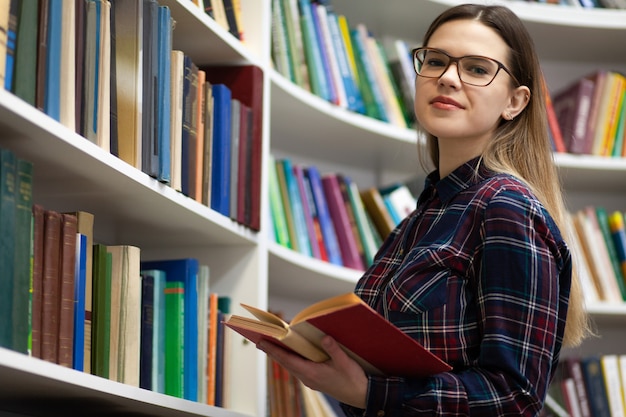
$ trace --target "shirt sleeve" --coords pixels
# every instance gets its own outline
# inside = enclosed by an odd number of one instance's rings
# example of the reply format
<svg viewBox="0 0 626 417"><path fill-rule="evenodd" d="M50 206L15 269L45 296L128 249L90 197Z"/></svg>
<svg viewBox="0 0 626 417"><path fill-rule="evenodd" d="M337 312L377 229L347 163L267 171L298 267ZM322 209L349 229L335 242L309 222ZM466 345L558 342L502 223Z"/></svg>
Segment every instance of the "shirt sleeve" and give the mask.
<svg viewBox="0 0 626 417"><path fill-rule="evenodd" d="M348 416L486 416L490 417L506 415L533 416L540 412L559 352L563 335L571 275L571 262L568 251L553 221L538 202L516 192L504 189L493 196L485 210L481 230L481 245L477 249L477 277L467 277L475 280L473 301L476 305L479 331L482 335L480 349L468 364L456 367L453 371L418 380L413 380L391 377L370 377L366 410L358 409L344 405L343 409Z"/></svg>

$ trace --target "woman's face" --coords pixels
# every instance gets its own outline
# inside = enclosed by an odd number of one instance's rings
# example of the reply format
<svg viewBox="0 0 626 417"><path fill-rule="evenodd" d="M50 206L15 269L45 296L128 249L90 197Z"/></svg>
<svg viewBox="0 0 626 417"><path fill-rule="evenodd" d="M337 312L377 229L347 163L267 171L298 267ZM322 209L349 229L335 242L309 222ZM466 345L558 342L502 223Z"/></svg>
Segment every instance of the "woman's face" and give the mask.
<svg viewBox="0 0 626 417"><path fill-rule="evenodd" d="M511 78L504 70L500 70L494 80L488 85L482 87L464 84L459 78L456 63L452 63L439 78L416 77L415 110L417 120L424 129L438 138L440 143L446 140L462 140L467 144L472 140L474 150L477 146L482 149L491 137L500 120L509 112L514 90ZM468 55L479 55L492 58L508 66L508 46L494 30L475 20L454 20L443 24L434 32L426 46L439 49L454 57L460 57Z"/></svg>

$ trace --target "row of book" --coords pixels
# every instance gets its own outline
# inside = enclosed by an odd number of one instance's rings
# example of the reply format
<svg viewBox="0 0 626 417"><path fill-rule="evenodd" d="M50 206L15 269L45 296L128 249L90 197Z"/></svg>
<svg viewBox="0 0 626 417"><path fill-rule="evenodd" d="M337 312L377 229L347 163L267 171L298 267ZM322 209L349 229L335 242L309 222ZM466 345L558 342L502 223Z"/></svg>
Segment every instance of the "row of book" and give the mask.
<svg viewBox="0 0 626 417"><path fill-rule="evenodd" d="M608 157L626 157L626 76L616 71L604 70L599 70L578 79L561 89L552 93L552 105L560 133L556 132L557 151Z"/></svg>
<svg viewBox="0 0 626 417"><path fill-rule="evenodd" d="M617 303L622 303L626 301L626 246L625 213L617 210L609 212L602 206L588 206L570 214L571 236L571 246L574 261L582 283L586 302L588 305L600 302Z"/></svg>
<svg viewBox="0 0 626 417"><path fill-rule="evenodd" d="M416 208L416 201L407 184L396 184L383 188L373 187L360 191L354 181L347 175L332 173L321 174L316 166L306 166L294 163L288 158L271 159L269 177L269 191L271 218L274 232L273 237L277 243L300 253L334 264L359 270L363 270L370 265L383 239L391 232L399 222Z"/></svg>
<svg viewBox="0 0 626 417"><path fill-rule="evenodd" d="M561 416L582 417L618 417L626 415L626 355L620 354L605 354L580 357L574 356L565 357L560 362L548 392L553 401L552 414Z"/></svg>
<svg viewBox="0 0 626 417"><path fill-rule="evenodd" d="M62 124L149 175L203 204L255 230L259 230L260 173L263 75L261 69L253 66L200 68L182 51L174 50L172 41L175 24L169 8L153 0L132 1L86 0L50 1L11 1L14 40L12 52L6 55L13 66L5 80L6 89L38 108Z"/></svg>
<svg viewBox="0 0 626 417"><path fill-rule="evenodd" d="M406 43L400 40L381 40L374 37L362 22L351 27L345 16L334 12L327 2L307 0L272 0L272 60L277 71L297 85L338 106L402 127L410 127L414 123L412 94L415 76L409 49Z"/></svg>
<svg viewBox="0 0 626 417"><path fill-rule="evenodd" d="M227 333L221 323L230 310L229 299L210 291L209 267L192 258L144 261L139 247L128 245L110 245L94 241L94 214L83 211L60 212L32 203L32 164L17 157L10 151L0 148L1 156L0 263L0 346L50 362L127 384L186 399L220 406L225 404L223 368L227 362Z"/></svg>
<svg viewBox="0 0 626 417"><path fill-rule="evenodd" d="M194 4L202 9L222 27L227 30L237 39L244 42L244 28L241 13L241 0L192 0Z"/></svg>
<svg viewBox="0 0 626 417"><path fill-rule="evenodd" d="M338 402L330 396L310 388L305 385L286 370L282 365L268 357L267 371L268 391L268 417L283 417L287 416L298 417L340 417L344 415Z"/></svg>

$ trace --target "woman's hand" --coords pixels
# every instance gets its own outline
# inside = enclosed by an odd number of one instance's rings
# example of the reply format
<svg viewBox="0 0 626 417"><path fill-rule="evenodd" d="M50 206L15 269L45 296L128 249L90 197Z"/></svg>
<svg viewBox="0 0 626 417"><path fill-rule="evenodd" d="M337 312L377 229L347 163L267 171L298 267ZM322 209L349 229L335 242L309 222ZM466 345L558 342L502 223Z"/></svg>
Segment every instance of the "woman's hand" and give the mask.
<svg viewBox="0 0 626 417"><path fill-rule="evenodd" d="M360 365L347 355L333 338L326 335L322 341L322 346L330 357L327 361L320 363L313 362L286 350L281 347L266 340L261 341L257 346L310 388L323 392L346 404L360 408L365 408L368 385L368 378Z"/></svg>

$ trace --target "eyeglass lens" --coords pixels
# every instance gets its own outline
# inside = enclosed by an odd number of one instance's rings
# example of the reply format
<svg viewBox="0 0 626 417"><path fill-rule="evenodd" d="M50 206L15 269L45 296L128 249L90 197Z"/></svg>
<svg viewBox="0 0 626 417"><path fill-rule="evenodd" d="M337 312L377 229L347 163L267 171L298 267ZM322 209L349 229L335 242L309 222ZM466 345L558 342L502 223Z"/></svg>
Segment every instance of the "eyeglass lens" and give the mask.
<svg viewBox="0 0 626 417"><path fill-rule="evenodd" d="M483 57L468 56L457 58L451 57L441 51L430 49L421 49L415 54L414 61L416 72L421 76L433 78L439 78L448 68L451 62L456 62L459 76L462 82L469 84L481 86L489 84L495 77L499 69L499 64L493 60Z"/></svg>

